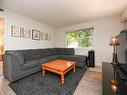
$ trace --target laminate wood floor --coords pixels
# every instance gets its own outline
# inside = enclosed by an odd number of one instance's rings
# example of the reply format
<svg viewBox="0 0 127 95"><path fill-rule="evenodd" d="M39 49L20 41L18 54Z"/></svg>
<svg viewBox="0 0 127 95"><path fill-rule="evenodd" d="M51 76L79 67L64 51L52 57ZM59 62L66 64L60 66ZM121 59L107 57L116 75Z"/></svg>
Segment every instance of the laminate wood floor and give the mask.
<svg viewBox="0 0 127 95"><path fill-rule="evenodd" d="M81 80L76 90L75 91L74 95L102 95L102 71L100 67L95 67L97 68L89 68L89 70L87 70L85 74Z"/></svg>
<svg viewBox="0 0 127 95"><path fill-rule="evenodd" d="M99 67L95 67L97 68L89 68L89 70L87 70L85 74L81 80L76 90L75 91L74 95L102 95L102 75L101 68ZM0 95L16 95L10 87L8 86L9 82L7 79L2 76L0 76Z"/></svg>

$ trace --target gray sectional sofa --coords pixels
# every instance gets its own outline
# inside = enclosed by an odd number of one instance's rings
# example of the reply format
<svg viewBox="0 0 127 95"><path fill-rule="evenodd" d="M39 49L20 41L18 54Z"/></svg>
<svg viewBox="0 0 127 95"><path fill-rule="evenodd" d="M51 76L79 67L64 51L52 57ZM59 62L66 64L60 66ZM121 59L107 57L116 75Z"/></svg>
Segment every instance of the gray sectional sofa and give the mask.
<svg viewBox="0 0 127 95"><path fill-rule="evenodd" d="M4 76L8 79L9 79L10 82L13 82L17 80L27 76L31 74L35 73L41 70L41 64L42 64L49 61L57 59L64 59L77 61L76 62L77 67L82 68L86 65L87 57L88 56L76 55L74 53L74 49L72 48L48 48L46 49L41 49L25 50L11 50L5 51L4 58L3 56L4 61L3 72L4 72Z"/></svg>

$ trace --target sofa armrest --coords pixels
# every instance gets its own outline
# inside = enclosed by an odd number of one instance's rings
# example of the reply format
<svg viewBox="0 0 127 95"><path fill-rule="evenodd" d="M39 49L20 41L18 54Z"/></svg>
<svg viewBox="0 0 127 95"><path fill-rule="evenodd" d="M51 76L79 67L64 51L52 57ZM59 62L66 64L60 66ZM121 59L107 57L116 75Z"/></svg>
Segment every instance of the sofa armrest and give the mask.
<svg viewBox="0 0 127 95"><path fill-rule="evenodd" d="M21 67L24 63L24 58L22 54L23 53L17 52L8 52L4 54L6 55L10 55L16 59L14 60L17 60L19 65L21 65ZM7 58L7 57L6 56L6 58Z"/></svg>
<svg viewBox="0 0 127 95"><path fill-rule="evenodd" d="M19 65L20 61L13 55L9 54L4 54L3 59L4 64L3 65L3 73L6 78L9 79L10 82L16 81L14 80L17 79L21 72L21 66Z"/></svg>

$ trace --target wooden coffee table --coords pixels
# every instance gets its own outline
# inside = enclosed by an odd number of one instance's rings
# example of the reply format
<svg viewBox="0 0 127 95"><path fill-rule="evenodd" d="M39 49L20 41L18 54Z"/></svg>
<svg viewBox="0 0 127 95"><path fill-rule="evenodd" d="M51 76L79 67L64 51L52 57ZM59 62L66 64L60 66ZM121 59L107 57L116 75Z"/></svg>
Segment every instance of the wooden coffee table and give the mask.
<svg viewBox="0 0 127 95"><path fill-rule="evenodd" d="M75 61L61 60L54 60L43 64L42 65L43 77L43 79L45 75L45 71L48 71L59 74L60 76L61 74L61 84L64 84L64 75L69 71L70 71L72 68L75 73L75 69L76 65L75 63L77 63Z"/></svg>

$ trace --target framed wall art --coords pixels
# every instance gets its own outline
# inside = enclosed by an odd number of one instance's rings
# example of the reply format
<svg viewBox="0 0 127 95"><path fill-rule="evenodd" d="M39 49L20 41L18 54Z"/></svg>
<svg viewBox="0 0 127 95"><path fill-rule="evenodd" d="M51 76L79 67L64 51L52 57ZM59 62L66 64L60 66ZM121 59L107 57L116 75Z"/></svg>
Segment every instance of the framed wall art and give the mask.
<svg viewBox="0 0 127 95"><path fill-rule="evenodd" d="M40 31L32 29L32 39L35 40L40 40Z"/></svg>
<svg viewBox="0 0 127 95"><path fill-rule="evenodd" d="M31 38L31 29L27 29L27 28L20 27L21 37L27 38Z"/></svg>
<svg viewBox="0 0 127 95"><path fill-rule="evenodd" d="M11 28L11 36L16 37L21 37L20 28L21 27L15 26L12 25Z"/></svg>
<svg viewBox="0 0 127 95"><path fill-rule="evenodd" d="M48 40L48 33L46 33L46 40Z"/></svg>
<svg viewBox="0 0 127 95"><path fill-rule="evenodd" d="M51 41L51 35L52 34L48 33L47 40L50 41Z"/></svg>
<svg viewBox="0 0 127 95"><path fill-rule="evenodd" d="M42 40L46 40L46 37L47 33L43 32L42 35Z"/></svg>
<svg viewBox="0 0 127 95"><path fill-rule="evenodd" d="M43 40L43 32L40 32L40 39Z"/></svg>

